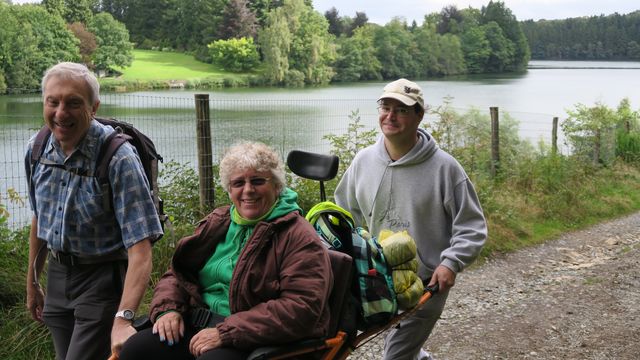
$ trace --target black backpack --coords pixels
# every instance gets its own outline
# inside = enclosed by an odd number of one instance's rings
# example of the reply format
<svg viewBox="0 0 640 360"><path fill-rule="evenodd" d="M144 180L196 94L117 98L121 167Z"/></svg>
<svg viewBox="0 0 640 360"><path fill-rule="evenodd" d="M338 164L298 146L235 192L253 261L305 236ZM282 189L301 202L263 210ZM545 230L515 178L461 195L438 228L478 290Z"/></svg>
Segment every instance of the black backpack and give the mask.
<svg viewBox="0 0 640 360"><path fill-rule="evenodd" d="M104 193L108 195L104 197L111 200L103 203L104 211L111 211L113 206L109 178L109 164L113 156L120 146L128 141L135 147L140 158L145 174L150 186L152 198L163 229L168 217L164 212L162 200L159 196L158 179L158 161L162 162L163 158L157 151L152 140L130 124L111 118L94 117L97 121L104 125L110 126L116 130L108 136L100 148L93 174L79 174L79 175L96 177ZM31 173L43 154L45 146L51 134L51 130L45 125L38 132L34 141L31 156Z"/></svg>

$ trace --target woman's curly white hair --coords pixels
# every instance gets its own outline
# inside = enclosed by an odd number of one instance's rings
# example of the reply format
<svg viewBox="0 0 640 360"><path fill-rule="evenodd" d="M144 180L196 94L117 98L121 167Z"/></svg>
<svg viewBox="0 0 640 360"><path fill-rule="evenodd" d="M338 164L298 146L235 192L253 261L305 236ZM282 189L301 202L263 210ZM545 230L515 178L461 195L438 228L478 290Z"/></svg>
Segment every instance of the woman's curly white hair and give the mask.
<svg viewBox="0 0 640 360"><path fill-rule="evenodd" d="M219 174L221 184L226 191L230 193L230 177L235 173L250 170L261 172L270 172L272 175L272 180L279 194L285 188L286 184L284 163L278 153L273 149L265 144L260 142L242 141L231 146L225 153L219 165Z"/></svg>

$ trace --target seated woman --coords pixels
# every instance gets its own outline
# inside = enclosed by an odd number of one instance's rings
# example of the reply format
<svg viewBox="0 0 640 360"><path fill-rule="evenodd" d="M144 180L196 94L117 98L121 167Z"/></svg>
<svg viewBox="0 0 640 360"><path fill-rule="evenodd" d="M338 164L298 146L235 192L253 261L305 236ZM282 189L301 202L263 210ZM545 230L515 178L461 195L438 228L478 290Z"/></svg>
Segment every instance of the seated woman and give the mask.
<svg viewBox="0 0 640 360"><path fill-rule="evenodd" d="M184 238L177 244L170 268L162 277L155 288L150 310L153 327L133 335L124 345L119 355L120 360L145 359L245 359L255 347L291 342L297 339L326 336L329 320L328 298L333 281L329 258L326 249L312 227L301 215L296 193L285 186L284 164L275 151L261 143L247 142L232 146L220 162L220 181L229 193L233 205L216 209L198 224L194 234Z"/></svg>

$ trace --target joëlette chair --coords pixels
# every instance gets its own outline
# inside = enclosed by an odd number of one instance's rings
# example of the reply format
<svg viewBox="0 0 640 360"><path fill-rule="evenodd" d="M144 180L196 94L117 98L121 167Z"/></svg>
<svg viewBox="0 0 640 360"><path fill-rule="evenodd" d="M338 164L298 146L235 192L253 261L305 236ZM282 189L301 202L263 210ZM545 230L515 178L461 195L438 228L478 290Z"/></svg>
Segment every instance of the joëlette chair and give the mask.
<svg viewBox="0 0 640 360"><path fill-rule="evenodd" d="M277 346L264 347L257 349L249 356L248 360L285 359L321 359L325 360L334 359L344 360L355 350L368 342L384 331L396 325L424 305L438 290L438 286L428 287L416 306L395 316L392 320L385 324L369 328L364 331L356 331L356 310L351 299L351 288L353 272L352 260L349 255L336 251L329 251L334 278L334 284L329 301L331 318L330 325L329 337L324 339L313 339ZM287 160L287 165L293 173L304 178L319 181L321 202L327 200L323 181L329 181L336 176L339 165L339 160L337 156L320 154L294 150L289 153Z"/></svg>

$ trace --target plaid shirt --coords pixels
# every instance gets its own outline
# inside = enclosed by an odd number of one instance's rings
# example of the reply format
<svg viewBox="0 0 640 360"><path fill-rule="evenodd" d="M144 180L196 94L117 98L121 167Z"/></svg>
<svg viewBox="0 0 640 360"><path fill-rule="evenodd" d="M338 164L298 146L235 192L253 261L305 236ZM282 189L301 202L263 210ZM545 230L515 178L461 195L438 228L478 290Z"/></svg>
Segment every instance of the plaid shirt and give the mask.
<svg viewBox="0 0 640 360"><path fill-rule="evenodd" d="M113 131L112 127L105 126L93 120L87 134L70 156L65 157L55 136L50 136L41 159L32 170L30 160L34 137L29 142L25 159L27 179L33 181L34 186L30 186L29 195L32 210L37 218L37 237L47 242L49 249L73 254L79 256L91 256L108 254L124 247L128 248L145 239L156 240L163 233L150 193L149 185L134 147L128 143L123 144L114 155L109 166L109 179L111 187L113 211L105 212L102 202L110 199L105 199L97 179L92 176L82 176L57 166L44 164L43 162L63 165L69 168L87 170L91 175L96 167L97 154L107 135Z"/></svg>

